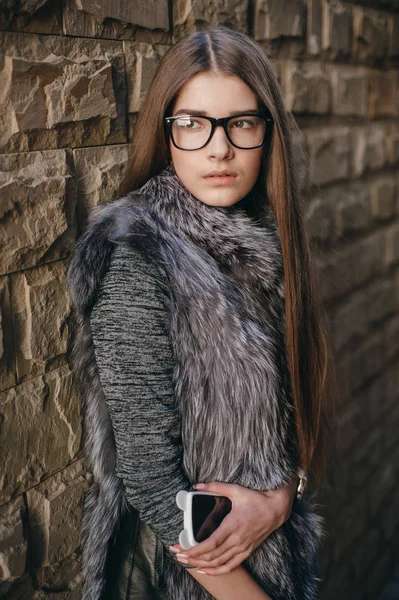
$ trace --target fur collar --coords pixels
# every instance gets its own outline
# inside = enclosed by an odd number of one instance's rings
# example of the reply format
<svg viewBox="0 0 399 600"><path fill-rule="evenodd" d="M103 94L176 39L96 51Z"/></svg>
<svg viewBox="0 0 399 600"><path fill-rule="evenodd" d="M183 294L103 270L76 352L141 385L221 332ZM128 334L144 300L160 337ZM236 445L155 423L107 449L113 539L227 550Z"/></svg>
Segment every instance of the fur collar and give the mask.
<svg viewBox="0 0 399 600"><path fill-rule="evenodd" d="M242 268L248 268L247 275L261 278L271 286L281 275L281 255L277 240L278 232L269 204L265 205L264 210L257 220L249 216L244 207L246 203L259 201L254 192L233 206L225 207L211 206L200 201L187 191L171 167L169 167L146 183L139 192L151 210L163 220L168 228L175 230L180 236L191 241L208 252L220 264L233 269L235 264L241 264Z"/></svg>
<svg viewBox="0 0 399 600"><path fill-rule="evenodd" d="M114 247L113 243L139 234L142 227L144 236L157 235L160 223L186 241L191 242L208 253L223 267L246 278L249 284L266 288L279 287L279 291L283 296L283 267L278 230L269 204L264 203L264 210L257 218L249 216L244 207L247 200L258 204L262 199L249 196L230 207L210 206L196 199L183 185L171 167L167 167L159 174L150 179L142 188L115 201L97 206L90 211L88 228L78 241L72 262L74 267L70 270L71 289L75 302L80 309L88 308L95 296L99 284L108 264L104 259ZM101 264L86 265L92 267L93 279L86 281L84 255L94 243L99 244L99 251L94 258L99 257ZM151 249L143 242L143 249L150 253Z"/></svg>

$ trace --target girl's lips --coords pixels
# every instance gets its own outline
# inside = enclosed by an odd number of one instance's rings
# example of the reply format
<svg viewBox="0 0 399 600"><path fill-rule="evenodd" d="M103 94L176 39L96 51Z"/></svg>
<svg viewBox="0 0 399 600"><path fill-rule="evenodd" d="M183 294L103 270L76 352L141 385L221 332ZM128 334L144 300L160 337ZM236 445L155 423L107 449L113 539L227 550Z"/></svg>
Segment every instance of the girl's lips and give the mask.
<svg viewBox="0 0 399 600"><path fill-rule="evenodd" d="M235 175L210 175L212 176L207 176L206 175L205 180L210 183L210 185L218 187L221 186L226 186L233 185L238 177Z"/></svg>

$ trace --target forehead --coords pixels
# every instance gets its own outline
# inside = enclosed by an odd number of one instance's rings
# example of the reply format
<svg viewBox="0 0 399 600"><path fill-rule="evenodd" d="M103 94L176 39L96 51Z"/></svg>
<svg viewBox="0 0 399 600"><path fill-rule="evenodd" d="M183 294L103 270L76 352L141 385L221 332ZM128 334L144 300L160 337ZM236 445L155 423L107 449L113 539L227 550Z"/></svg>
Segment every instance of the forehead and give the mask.
<svg viewBox="0 0 399 600"><path fill-rule="evenodd" d="M258 106L257 96L245 82L237 76L211 73L201 73L191 77L181 89L177 97L174 107L174 112L183 109L190 109L203 112L208 115L217 117L224 116L239 111L252 110L256 110Z"/></svg>

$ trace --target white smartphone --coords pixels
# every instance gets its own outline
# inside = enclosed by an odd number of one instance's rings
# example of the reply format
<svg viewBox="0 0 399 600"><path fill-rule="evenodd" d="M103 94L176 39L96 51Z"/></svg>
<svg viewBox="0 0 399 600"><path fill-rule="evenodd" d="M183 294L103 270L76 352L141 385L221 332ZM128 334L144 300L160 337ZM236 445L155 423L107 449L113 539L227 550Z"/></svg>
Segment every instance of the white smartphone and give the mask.
<svg viewBox="0 0 399 600"><path fill-rule="evenodd" d="M176 502L179 508L184 511L184 527L179 536L179 542L183 549L187 550L208 538L219 526L223 520L231 510L232 506L231 500L227 497L210 492L190 491L180 490L176 496Z"/></svg>

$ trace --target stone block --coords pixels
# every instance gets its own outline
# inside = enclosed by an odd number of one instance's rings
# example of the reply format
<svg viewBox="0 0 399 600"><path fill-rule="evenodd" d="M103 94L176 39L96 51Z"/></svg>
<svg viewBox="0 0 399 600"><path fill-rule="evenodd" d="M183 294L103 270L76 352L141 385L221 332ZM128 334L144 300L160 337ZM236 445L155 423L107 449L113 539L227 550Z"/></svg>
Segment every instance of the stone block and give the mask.
<svg viewBox="0 0 399 600"><path fill-rule="evenodd" d="M342 303L335 311L333 319L334 347L337 353L351 341L357 342L365 336L368 327L367 298L364 293L358 292L353 294Z"/></svg>
<svg viewBox="0 0 399 600"><path fill-rule="evenodd" d="M369 491L370 499L371 512L373 516L379 516L383 510L385 506L389 506L391 500L392 494L395 490L397 486L394 467L390 460L388 459L387 463L378 465L379 467L378 484L377 488L371 487L373 488Z"/></svg>
<svg viewBox="0 0 399 600"><path fill-rule="evenodd" d="M371 215L374 220L379 221L389 220L396 215L397 211L398 195L395 177L387 176L381 176L370 184L370 205Z"/></svg>
<svg viewBox="0 0 399 600"><path fill-rule="evenodd" d="M120 185L127 166L129 154L129 148L127 144L125 145L115 145L102 147L82 148L73 151L75 166L75 170L78 198L78 216L79 224L83 230L85 226L88 214L91 208L101 203L111 201L117 197Z"/></svg>
<svg viewBox="0 0 399 600"><path fill-rule="evenodd" d="M0 461L2 468L0 475L0 502L7 502L13 496L40 482L42 478L62 468L75 457L80 448L81 436L80 399L71 373L66 365L41 376L37 377L0 394L0 434L2 441L0 448Z"/></svg>
<svg viewBox="0 0 399 600"><path fill-rule="evenodd" d="M374 62L382 59L386 56L388 43L388 22L386 14L380 11L372 10L359 7L355 7L353 11L354 43L354 52L357 58L362 62L370 61Z"/></svg>
<svg viewBox="0 0 399 600"><path fill-rule="evenodd" d="M332 58L339 56L345 56L349 54L351 50L352 40L352 20L351 9L340 1L324 0L322 7L322 49L329 52Z"/></svg>
<svg viewBox="0 0 399 600"><path fill-rule="evenodd" d="M39 592L35 591L35 586L31 573L25 572L23 576L13 581L5 581L0 584L0 598L5 600L8 598L14 600L23 600L27 599L32 600L41 600L42 596L38 596Z"/></svg>
<svg viewBox="0 0 399 600"><path fill-rule="evenodd" d="M368 319L369 323L377 323L385 318L389 315L392 315L397 312L399 308L399 304L394 283L391 279L383 281L376 281L367 289Z"/></svg>
<svg viewBox="0 0 399 600"><path fill-rule="evenodd" d="M82 568L82 557L80 547L78 550L60 562L43 568L41 571L41 582L42 588L46 589L46 599L55 600L81 600L83 579Z"/></svg>
<svg viewBox="0 0 399 600"><path fill-rule="evenodd" d="M47 593L42 597L37 599L37 600L41 600L41 598L44 600L81 600L82 596L82 585L73 589L73 591L67 591L59 593L58 591Z"/></svg>
<svg viewBox="0 0 399 600"><path fill-rule="evenodd" d="M368 81L369 79L369 108L368 110L370 119L389 117L397 117L399 113L399 74L397 70L390 70L384 71L373 69L369 71Z"/></svg>
<svg viewBox="0 0 399 600"><path fill-rule="evenodd" d="M362 284L376 276L381 276L385 271L384 267L385 237L383 231L375 231L351 247L351 261L353 276L353 285L357 286Z"/></svg>
<svg viewBox="0 0 399 600"><path fill-rule="evenodd" d="M376 555L379 555L383 548L380 531L376 528L370 528L365 536L363 536L362 543L358 545L357 551L353 555L352 561L354 565L356 577L360 580L368 573L373 569Z"/></svg>
<svg viewBox="0 0 399 600"><path fill-rule="evenodd" d="M281 84L282 78L282 62L279 58L273 57L269 55L268 57L270 64L279 83Z"/></svg>
<svg viewBox="0 0 399 600"><path fill-rule="evenodd" d="M27 14L32 16L34 14L48 1L46 0L3 0L1 9L3 18L3 12L8 14L10 21L19 14Z"/></svg>
<svg viewBox="0 0 399 600"><path fill-rule="evenodd" d="M4 581L11 582L22 576L25 570L27 555L27 541L24 534L25 509L22 496L0 507L0 581Z"/></svg>
<svg viewBox="0 0 399 600"><path fill-rule="evenodd" d="M71 303L68 288L66 284L66 270L67 266L65 262L57 262L45 266L15 274L11 276L11 300L13 313L17 368L19 383L54 367L57 362L66 360L61 356L66 354L70 328L69 323L71 312Z"/></svg>
<svg viewBox="0 0 399 600"><path fill-rule="evenodd" d="M212 25L217 24L224 25L239 31L246 33L248 29L248 24L247 17L249 0L173 0L173 36L175 42L186 34L199 29L203 29L204 25Z"/></svg>
<svg viewBox="0 0 399 600"><path fill-rule="evenodd" d="M373 568L366 571L366 582L368 595L366 600L373 600L381 597L381 590L384 590L383 600L389 600L390 597L393 600L395 596L385 596L385 587L386 583L390 578L395 565L394 558L391 549L386 547L381 549L383 554L379 556L373 562ZM387 514L385 506L382 512L384 520L387 519ZM394 588L393 594L398 595Z"/></svg>
<svg viewBox="0 0 399 600"><path fill-rule="evenodd" d="M323 303L329 303L333 300L346 294L351 288L351 266L347 258L348 252L337 254L332 254L317 261L318 285L320 297Z"/></svg>
<svg viewBox="0 0 399 600"><path fill-rule="evenodd" d="M399 423L399 402L397 401L398 397L398 388L396 388L392 396L393 400L393 404L389 413L388 417L385 421L384 426L384 444L386 453L390 456L390 461L394 468L397 475L399 471L398 451L397 434ZM398 360L393 364L398 370Z"/></svg>
<svg viewBox="0 0 399 600"><path fill-rule="evenodd" d="M3 0L0 7L0 30L19 31L52 34L62 34L62 5L58 2L48 2L48 0Z"/></svg>
<svg viewBox="0 0 399 600"><path fill-rule="evenodd" d="M166 32L164 30L156 29L157 30L149 29L143 29L139 28L135 30L134 39L137 42L150 44L154 45L159 44L164 44L172 45L172 33L170 30Z"/></svg>
<svg viewBox="0 0 399 600"><path fill-rule="evenodd" d="M321 584L322 595L320 596L321 600L335 600L338 598L349 598L354 597L358 590L358 587L354 581L353 571L348 563L344 561L335 561L331 567L330 575L328 581ZM336 535L335 529L333 529L334 535Z"/></svg>
<svg viewBox="0 0 399 600"><path fill-rule="evenodd" d="M346 240L351 234L365 231L371 224L369 204L371 195L367 184L355 183L333 186L320 190L310 203L306 216L308 230L311 237L330 243L345 235Z"/></svg>
<svg viewBox="0 0 399 600"><path fill-rule="evenodd" d="M369 423L375 423L380 422L386 418L392 404L392 397L390 397L390 389L387 381L388 377L389 369L385 369L382 375L371 381L369 383L366 389L359 392L363 395L363 408L368 417ZM385 437L384 432L382 434L383 439L382 441L384 447L385 445Z"/></svg>
<svg viewBox="0 0 399 600"><path fill-rule="evenodd" d="M8 251L0 252L0 274L8 273L58 259L67 255L71 249L76 236L74 215L76 200L75 185L67 153L63 150L48 150L50 151L4 155L0 155L0 186L2 197L0 212L0 247L4 244Z"/></svg>
<svg viewBox="0 0 399 600"><path fill-rule="evenodd" d="M395 222L395 224L389 227L385 232L386 238L385 257L386 265L389 266L397 264L399 261L399 224Z"/></svg>
<svg viewBox="0 0 399 600"><path fill-rule="evenodd" d="M399 56L399 14L391 14L388 18L388 33L389 37L388 50L388 55L391 57L395 57Z"/></svg>
<svg viewBox="0 0 399 600"><path fill-rule="evenodd" d="M322 16L322 5L320 0L308 0L307 13L307 51L311 56L315 56L319 54L321 49Z"/></svg>
<svg viewBox="0 0 399 600"><path fill-rule="evenodd" d="M321 578L324 580L328 579L328 576L333 559L332 560L333 544L333 540L329 539L326 543L323 544L323 550L319 554L319 563L320 573L322 573ZM320 509L317 510L320 511Z"/></svg>
<svg viewBox="0 0 399 600"><path fill-rule="evenodd" d="M353 354L353 376L352 380L354 389L357 389L366 384L368 381L379 373L383 371L384 367L384 352L382 335L379 331L373 334L369 333L367 337L358 348L357 347Z"/></svg>
<svg viewBox="0 0 399 600"><path fill-rule="evenodd" d="M9 282L8 277L1 277L0 280L0 391L11 387L16 384L16 375L15 354L13 334L9 287Z"/></svg>
<svg viewBox="0 0 399 600"><path fill-rule="evenodd" d="M354 501L348 501L341 510L334 525L335 551L334 555L335 561L339 561L345 551L350 547L352 543L362 535L367 517L367 507L365 494L359 494Z"/></svg>
<svg viewBox="0 0 399 600"><path fill-rule="evenodd" d="M262 41L274 40L283 37L297 37L302 38L305 33L305 6L303 1L299 0L255 0L254 34L255 40Z"/></svg>
<svg viewBox="0 0 399 600"><path fill-rule="evenodd" d="M115 39L121 38L130 39L134 34L134 30L138 26L150 29L160 29L165 31L169 29L168 0L132 0L128 2L121 0L101 0L101 2L92 2L88 0L66 0L64 7L64 34L80 37L99 37Z"/></svg>
<svg viewBox="0 0 399 600"><path fill-rule="evenodd" d="M128 117L128 140L130 144L133 141L136 130L137 122L137 113L135 114L129 114Z"/></svg>
<svg viewBox="0 0 399 600"><path fill-rule="evenodd" d="M49 477L44 481L26 492L29 518L30 541L32 549L32 566L36 569L60 562L74 552L79 547L83 501L83 497L88 485L81 461L77 461L64 469Z"/></svg>
<svg viewBox="0 0 399 600"><path fill-rule="evenodd" d="M366 230L370 223L370 212L369 208L370 196L369 190L367 186L363 184L354 184L349 187L344 189L339 189L338 194L336 191L335 214L335 227L338 234L346 238L351 234L360 232Z"/></svg>
<svg viewBox="0 0 399 600"><path fill-rule="evenodd" d="M388 362L394 359L397 354L399 354L399 315L393 317L383 324L384 339L385 353L386 361ZM395 395L399 390L399 368L397 374L397 379L398 385L395 391ZM396 297L396 301L398 304L399 300Z"/></svg>
<svg viewBox="0 0 399 600"><path fill-rule="evenodd" d="M399 125L392 122L386 125L386 145L385 147L387 156L387 160L388 164L393 165L397 165L399 162Z"/></svg>
<svg viewBox="0 0 399 600"><path fill-rule="evenodd" d="M363 434L364 429L365 415L364 407L359 403L352 394L346 405L341 407L336 435L337 435L337 450L340 455L345 455L357 445ZM334 480L337 484L341 479L341 486L339 494L345 496L345 482L349 472L349 464L344 473L333 472ZM342 482L342 477L346 478Z"/></svg>
<svg viewBox="0 0 399 600"><path fill-rule="evenodd" d="M329 113L331 105L331 86L329 80L321 63L311 62L305 63L301 63L293 61L281 61L281 82L284 98L288 109L296 113L326 114Z"/></svg>
<svg viewBox="0 0 399 600"><path fill-rule="evenodd" d="M124 42L124 46L126 65L127 93L127 109L128 113L134 113L138 112L147 93L161 59L169 47L165 45L159 45L153 46L147 43L139 42Z"/></svg>
<svg viewBox="0 0 399 600"><path fill-rule="evenodd" d="M351 476L352 484L355 488L364 484L368 476L381 466L384 454L382 428L373 426L372 430L368 431L366 436L362 439L361 443L357 444L353 451L351 458Z"/></svg>
<svg viewBox="0 0 399 600"><path fill-rule="evenodd" d="M0 40L0 56L3 55L3 68L0 74L0 84L3 91L2 111L0 115L0 147L3 152L17 152L44 149L50 147L68 147L126 142L125 85L124 62L122 43L55 36L30 36L12 33L2 33Z"/></svg>
<svg viewBox="0 0 399 600"><path fill-rule="evenodd" d="M342 411L346 409L352 400L351 371L351 357L350 352L340 352L339 356L335 356L335 369L337 381L338 393L336 406L338 411ZM332 338L331 334L329 338Z"/></svg>
<svg viewBox="0 0 399 600"><path fill-rule="evenodd" d="M341 116L345 116L366 117L368 113L368 88L367 71L363 67L335 65L332 69L331 77L333 94L332 95L332 109L334 114Z"/></svg>
<svg viewBox="0 0 399 600"><path fill-rule="evenodd" d="M347 264L347 270L343 269L343 273L347 276L347 292L353 287L359 286L363 284L384 272L384 263L385 241L384 232L377 231L354 243L340 254L340 259L336 262L339 266L344 260Z"/></svg>
<svg viewBox="0 0 399 600"><path fill-rule="evenodd" d="M318 195L312 199L306 214L306 227L310 237L316 239L323 241L331 241L335 238L334 225L334 209L330 199L331 194L325 192Z"/></svg>
<svg viewBox="0 0 399 600"><path fill-rule="evenodd" d="M309 151L310 167L313 184L320 185L349 177L351 172L352 141L352 137L350 128L342 126L330 127L309 129L305 132Z"/></svg>
<svg viewBox="0 0 399 600"><path fill-rule="evenodd" d="M357 177L368 171L373 171L384 167L387 162L387 131L385 125L377 122L362 128L357 128L353 130L353 142L354 146L353 161L353 174Z"/></svg>

